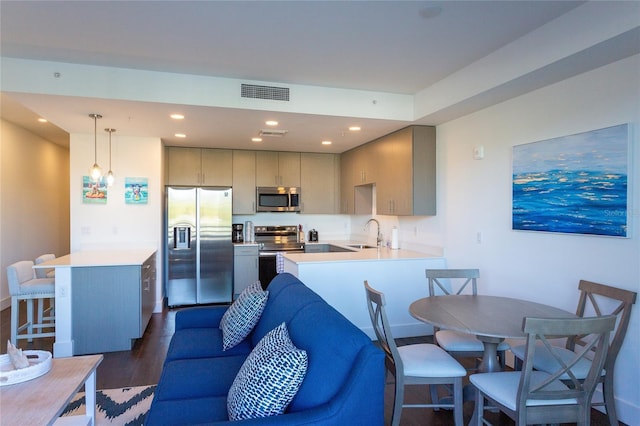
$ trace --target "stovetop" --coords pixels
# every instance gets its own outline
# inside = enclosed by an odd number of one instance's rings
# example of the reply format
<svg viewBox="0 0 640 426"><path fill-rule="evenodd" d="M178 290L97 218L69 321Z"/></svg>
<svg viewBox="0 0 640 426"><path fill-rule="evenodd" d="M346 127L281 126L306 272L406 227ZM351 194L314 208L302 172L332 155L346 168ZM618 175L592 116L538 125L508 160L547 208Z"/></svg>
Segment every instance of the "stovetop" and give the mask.
<svg viewBox="0 0 640 426"><path fill-rule="evenodd" d="M294 225L289 225L287 226L255 226L254 229L256 244L258 242L260 251L291 251L293 250L300 251L304 250L304 243L299 241L299 236L298 227Z"/></svg>

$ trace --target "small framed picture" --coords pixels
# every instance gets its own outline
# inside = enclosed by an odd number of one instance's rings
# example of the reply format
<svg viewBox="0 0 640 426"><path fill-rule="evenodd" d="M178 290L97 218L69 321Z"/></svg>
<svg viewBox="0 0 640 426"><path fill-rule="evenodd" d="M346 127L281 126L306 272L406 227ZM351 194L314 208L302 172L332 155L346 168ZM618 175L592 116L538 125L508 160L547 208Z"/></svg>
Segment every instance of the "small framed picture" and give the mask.
<svg viewBox="0 0 640 426"><path fill-rule="evenodd" d="M125 191L124 195L126 204L148 204L148 178L132 177L126 177L125 180Z"/></svg>
<svg viewBox="0 0 640 426"><path fill-rule="evenodd" d="M88 176L83 176L82 195L83 203L90 204L107 204L107 196L108 194L106 182L102 178L97 182L93 180Z"/></svg>

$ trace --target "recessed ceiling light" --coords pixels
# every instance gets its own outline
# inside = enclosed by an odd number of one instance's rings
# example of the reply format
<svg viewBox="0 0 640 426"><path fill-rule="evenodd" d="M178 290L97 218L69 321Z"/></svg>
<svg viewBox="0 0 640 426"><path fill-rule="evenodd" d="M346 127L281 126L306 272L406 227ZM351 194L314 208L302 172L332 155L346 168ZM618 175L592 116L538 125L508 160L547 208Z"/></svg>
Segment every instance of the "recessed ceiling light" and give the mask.
<svg viewBox="0 0 640 426"><path fill-rule="evenodd" d="M43 118L38 118L38 121L41 123L46 123L49 121Z"/></svg>
<svg viewBox="0 0 640 426"><path fill-rule="evenodd" d="M277 126L279 124L278 121L273 120L269 120L265 122L266 125L271 126Z"/></svg>
<svg viewBox="0 0 640 426"><path fill-rule="evenodd" d="M258 137L253 137L251 140L254 142L262 142L262 138Z"/></svg>
<svg viewBox="0 0 640 426"><path fill-rule="evenodd" d="M328 140L323 140L321 143L324 145L331 145L332 143L332 141Z"/></svg>
<svg viewBox="0 0 640 426"><path fill-rule="evenodd" d="M186 138L186 134L181 133L177 133L173 135L176 137L179 138Z"/></svg>
<svg viewBox="0 0 640 426"><path fill-rule="evenodd" d="M180 114L172 114L169 116L173 119L180 120L184 119L184 115Z"/></svg>
<svg viewBox="0 0 640 426"><path fill-rule="evenodd" d="M361 127L359 126L350 126L349 129L351 131L360 131L361 129Z"/></svg>

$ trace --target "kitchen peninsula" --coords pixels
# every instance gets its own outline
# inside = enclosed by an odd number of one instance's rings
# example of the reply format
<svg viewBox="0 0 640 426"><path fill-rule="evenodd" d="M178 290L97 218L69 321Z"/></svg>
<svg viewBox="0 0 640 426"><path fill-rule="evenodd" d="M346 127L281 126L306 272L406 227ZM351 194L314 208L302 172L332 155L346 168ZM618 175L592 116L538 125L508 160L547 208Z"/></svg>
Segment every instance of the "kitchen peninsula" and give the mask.
<svg viewBox="0 0 640 426"><path fill-rule="evenodd" d="M293 253L284 255L284 270L296 276L348 319L371 337L375 338L366 305L366 299L363 281L367 280L371 286L385 294L387 314L395 337L406 337L432 334L432 327L416 320L408 313L409 305L417 299L428 296L428 288L425 276L425 268L446 268L446 259L442 256L422 253L405 249L393 250L385 247L357 249L352 251L312 253ZM343 245L346 249L350 245Z"/></svg>
<svg viewBox="0 0 640 426"><path fill-rule="evenodd" d="M54 357L63 357L83 354L130 350L133 340L142 336L153 311L155 299L155 249L138 249L134 250L100 250L75 252L38 265L37 268L55 268L55 308L56 324L55 328Z"/></svg>

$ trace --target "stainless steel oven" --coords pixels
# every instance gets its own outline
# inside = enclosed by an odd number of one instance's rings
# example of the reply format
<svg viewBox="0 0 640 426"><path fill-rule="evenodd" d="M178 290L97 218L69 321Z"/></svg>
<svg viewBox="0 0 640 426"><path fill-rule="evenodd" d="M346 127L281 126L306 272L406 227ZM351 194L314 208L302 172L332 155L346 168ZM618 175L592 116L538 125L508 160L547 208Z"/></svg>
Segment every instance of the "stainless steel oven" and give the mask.
<svg viewBox="0 0 640 426"><path fill-rule="evenodd" d="M299 236L298 227L294 225L288 226L255 226L254 230L255 234L255 239L259 246L259 279L265 289L271 281L277 274L276 256L278 252L304 252L305 247L303 242L299 242Z"/></svg>

